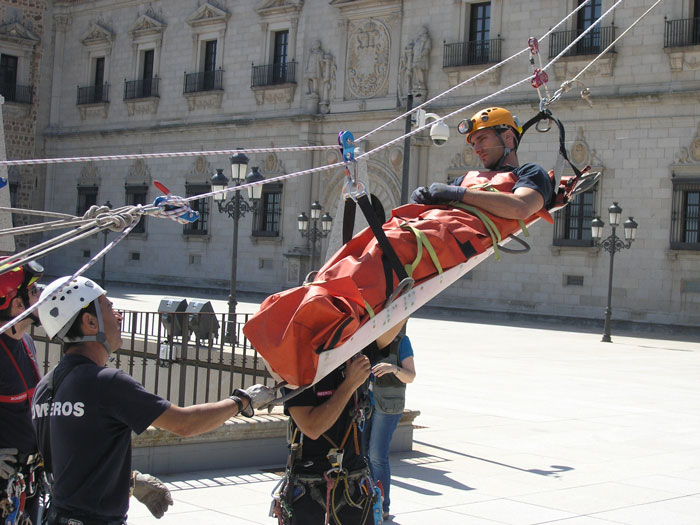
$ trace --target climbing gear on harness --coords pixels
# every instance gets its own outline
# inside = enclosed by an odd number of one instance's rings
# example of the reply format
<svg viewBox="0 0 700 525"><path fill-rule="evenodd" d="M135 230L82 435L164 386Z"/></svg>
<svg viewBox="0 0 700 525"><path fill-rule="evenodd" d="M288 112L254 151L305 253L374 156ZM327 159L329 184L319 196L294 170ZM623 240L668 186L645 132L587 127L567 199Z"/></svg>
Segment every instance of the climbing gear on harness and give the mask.
<svg viewBox="0 0 700 525"><path fill-rule="evenodd" d="M29 388L27 381L12 353L2 339L0 339L0 347L4 350L15 369L21 380L25 391L10 395L0 395L0 403L7 403L12 404L30 402L32 398L35 388ZM40 374L33 354L30 350L23 335L21 341L25 351L28 356L33 368L35 379L34 383L37 384L40 378Z"/></svg>

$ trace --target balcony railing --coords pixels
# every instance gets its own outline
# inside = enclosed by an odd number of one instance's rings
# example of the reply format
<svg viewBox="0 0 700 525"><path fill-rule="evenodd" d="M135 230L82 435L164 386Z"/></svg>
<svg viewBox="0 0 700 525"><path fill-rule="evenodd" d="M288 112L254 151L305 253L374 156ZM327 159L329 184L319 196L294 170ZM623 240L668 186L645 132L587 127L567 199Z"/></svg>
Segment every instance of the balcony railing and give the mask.
<svg viewBox="0 0 700 525"><path fill-rule="evenodd" d="M32 86L26 86L15 84L0 84L0 94L4 97L6 102L12 102L28 104L32 104L32 93L33 89Z"/></svg>
<svg viewBox="0 0 700 525"><path fill-rule="evenodd" d="M676 47L696 45L700 45L700 17L695 18L674 20L666 20L665 24L664 47Z"/></svg>
<svg viewBox="0 0 700 525"><path fill-rule="evenodd" d="M576 56L594 54L598 54L609 46L615 38L615 26L600 27L596 26L583 36L564 56ZM554 32L550 37L549 56L551 58L558 56L563 50L586 30L581 29Z"/></svg>
<svg viewBox="0 0 700 525"><path fill-rule="evenodd" d="M253 64L252 68L251 83L251 87L257 87L266 86L289 83L296 83L295 75L296 71L296 61L282 63L256 66Z"/></svg>
<svg viewBox="0 0 700 525"><path fill-rule="evenodd" d="M218 90L223 90L223 69L219 69L214 71L206 71L194 73L185 73L184 80L183 93L190 93L211 91Z"/></svg>
<svg viewBox="0 0 700 525"><path fill-rule="evenodd" d="M443 68L495 63L501 61L501 48L502 38L496 38L496 39L454 43L450 44L444 43L443 64Z"/></svg>
<svg viewBox="0 0 700 525"><path fill-rule="evenodd" d="M124 100L145 98L152 97L159 97L158 88L158 77L154 78L142 79L138 80L128 81L125 80L124 91Z"/></svg>
<svg viewBox="0 0 700 525"><path fill-rule="evenodd" d="M77 91L77 105L109 102L109 83L90 86L78 86Z"/></svg>

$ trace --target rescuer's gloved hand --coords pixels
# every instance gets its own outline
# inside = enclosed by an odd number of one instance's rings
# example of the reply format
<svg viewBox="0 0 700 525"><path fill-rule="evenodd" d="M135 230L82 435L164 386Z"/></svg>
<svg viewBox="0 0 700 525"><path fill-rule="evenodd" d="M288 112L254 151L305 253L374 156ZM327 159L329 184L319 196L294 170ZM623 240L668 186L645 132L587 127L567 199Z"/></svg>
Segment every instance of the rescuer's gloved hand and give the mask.
<svg viewBox="0 0 700 525"><path fill-rule="evenodd" d="M414 190L408 202L428 205L433 204L428 187L419 187Z"/></svg>
<svg viewBox="0 0 700 525"><path fill-rule="evenodd" d="M148 474L143 474L137 471L133 471L134 481L133 496L147 507L153 516L159 519L163 517L169 506L174 504L169 489L157 478Z"/></svg>
<svg viewBox="0 0 700 525"><path fill-rule="evenodd" d="M0 451L0 478L5 479L9 479L9 477L16 473L17 469L11 463L13 464L17 462L18 449L14 448L2 448Z"/></svg>
<svg viewBox="0 0 700 525"><path fill-rule="evenodd" d="M237 389L233 391L232 395L248 401L247 405L240 413L246 417L252 417L254 414L254 409L259 409L269 404L275 397L275 391L272 389L263 385L258 384L252 386L245 390Z"/></svg>
<svg viewBox="0 0 700 525"><path fill-rule="evenodd" d="M455 201L461 202L466 190L466 188L460 186L450 185L443 183L432 183L428 189L432 203L439 203Z"/></svg>

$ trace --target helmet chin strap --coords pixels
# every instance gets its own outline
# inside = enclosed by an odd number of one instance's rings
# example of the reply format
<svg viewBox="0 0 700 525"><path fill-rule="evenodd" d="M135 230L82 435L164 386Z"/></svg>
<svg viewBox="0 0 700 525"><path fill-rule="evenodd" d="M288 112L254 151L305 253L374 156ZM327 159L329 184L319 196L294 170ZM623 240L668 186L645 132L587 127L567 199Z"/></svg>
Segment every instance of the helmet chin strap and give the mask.
<svg viewBox="0 0 700 525"><path fill-rule="evenodd" d="M494 166L489 168L495 171L500 170L504 166L506 158L515 150L510 148L506 146L505 142L502 137L502 131L497 131L497 136L504 150L504 152L502 156L499 160ZM517 149L517 142L516 147Z"/></svg>
<svg viewBox="0 0 700 525"><path fill-rule="evenodd" d="M95 304L96 315L98 322L98 333L91 336L84 336L72 338L64 337L65 341L70 343L89 342L94 341L100 343L104 348L107 353L108 359L113 352L113 350L107 339L104 329L104 324L100 306L96 299Z"/></svg>

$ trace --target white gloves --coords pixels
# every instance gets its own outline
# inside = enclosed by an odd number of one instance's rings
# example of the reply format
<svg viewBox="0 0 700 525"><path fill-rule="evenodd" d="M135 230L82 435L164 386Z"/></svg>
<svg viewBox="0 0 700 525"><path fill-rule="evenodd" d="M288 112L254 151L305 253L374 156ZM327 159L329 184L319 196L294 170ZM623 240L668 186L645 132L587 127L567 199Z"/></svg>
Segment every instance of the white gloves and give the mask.
<svg viewBox="0 0 700 525"><path fill-rule="evenodd" d="M9 463L16 463L17 459L18 449L14 448L2 448L0 451L0 478L4 479L8 479L16 472L16 468Z"/></svg>
<svg viewBox="0 0 700 525"><path fill-rule="evenodd" d="M160 519L168 509L168 506L173 505L173 501L169 489L157 478L148 474L143 474L134 470L134 483L133 496L147 507L154 517Z"/></svg>
<svg viewBox="0 0 700 525"><path fill-rule="evenodd" d="M240 413L247 417L252 417L254 414L254 409L259 409L267 406L276 398L276 391L269 387L260 384L256 384L244 390L236 389L233 391L232 395L236 397L247 399L249 403L247 407Z"/></svg>

